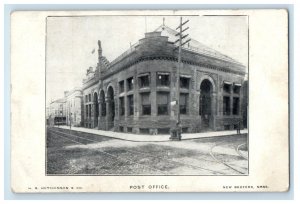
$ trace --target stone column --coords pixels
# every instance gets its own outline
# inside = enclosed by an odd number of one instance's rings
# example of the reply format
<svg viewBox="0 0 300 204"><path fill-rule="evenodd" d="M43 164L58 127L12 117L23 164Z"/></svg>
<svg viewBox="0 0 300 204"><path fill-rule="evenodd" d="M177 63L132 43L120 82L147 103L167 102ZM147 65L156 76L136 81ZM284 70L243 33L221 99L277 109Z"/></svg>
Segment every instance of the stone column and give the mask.
<svg viewBox="0 0 300 204"><path fill-rule="evenodd" d="M230 116L234 115L233 114L233 85L231 85L230 88Z"/></svg>
<svg viewBox="0 0 300 204"><path fill-rule="evenodd" d="M199 114L199 109L196 108L199 107L199 97L197 93L197 82L196 84L197 78L197 72L195 68L194 68L193 72L193 76L190 79L190 85L189 92L190 94L188 102L189 102L189 115L192 116L198 116Z"/></svg>
<svg viewBox="0 0 300 204"><path fill-rule="evenodd" d="M178 100L177 99L177 75L177 66L174 65L173 69L172 67L172 72L170 74L170 102ZM176 121L177 121L178 104L176 105L170 106L170 119L175 122Z"/></svg>
<svg viewBox="0 0 300 204"><path fill-rule="evenodd" d="M215 92L213 92L211 98L211 116L212 118L210 126L214 131L216 128L216 123L217 107L217 93Z"/></svg>
<svg viewBox="0 0 300 204"><path fill-rule="evenodd" d="M157 93L156 95L157 90L156 79L156 72L151 72L150 75L150 81L151 79L150 88L151 92L150 95L151 111L151 117L156 117L157 115L157 104L156 97Z"/></svg>
<svg viewBox="0 0 300 204"><path fill-rule="evenodd" d="M90 115L89 110L89 104L87 104L87 123L89 123L90 119L89 118L89 113ZM88 124L86 125L88 126Z"/></svg>
<svg viewBox="0 0 300 204"><path fill-rule="evenodd" d="M138 119L140 115L139 106L140 106L138 94L138 84L137 73L135 70L133 78L134 83L133 81L133 92L134 108L134 119L137 120L138 120Z"/></svg>
<svg viewBox="0 0 300 204"><path fill-rule="evenodd" d="M98 129L100 129L100 125L101 113L101 107L100 98L98 101L98 125L97 123Z"/></svg>
<svg viewBox="0 0 300 204"><path fill-rule="evenodd" d="M95 118L94 120L95 116L95 106L94 102L92 102L91 107L91 127L94 128L95 122Z"/></svg>
<svg viewBox="0 0 300 204"><path fill-rule="evenodd" d="M105 100L106 104L106 128L104 129L109 130L110 130L111 126L111 120L112 114L110 108L111 110L111 100L106 96Z"/></svg>
<svg viewBox="0 0 300 204"><path fill-rule="evenodd" d="M117 121L119 121L119 101L117 96L116 98L114 94L114 100L113 98L114 104L114 124L113 122L114 126L114 130L118 130L116 131L120 130L118 128Z"/></svg>
<svg viewBox="0 0 300 204"><path fill-rule="evenodd" d="M139 109L140 103L139 104L140 99L139 101L138 84L137 76L137 72L135 69L133 79L134 82L133 85L133 93L134 109L134 116L133 114L134 119L134 123L133 132L135 133L139 133L139 129L136 125L138 120L139 120L140 113Z"/></svg>

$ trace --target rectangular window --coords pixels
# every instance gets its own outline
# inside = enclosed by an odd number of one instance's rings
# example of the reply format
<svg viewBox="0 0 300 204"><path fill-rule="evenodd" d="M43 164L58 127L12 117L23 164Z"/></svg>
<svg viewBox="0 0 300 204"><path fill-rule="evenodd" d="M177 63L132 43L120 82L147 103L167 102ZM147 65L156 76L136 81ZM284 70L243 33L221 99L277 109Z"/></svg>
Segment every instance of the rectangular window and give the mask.
<svg viewBox="0 0 300 204"><path fill-rule="evenodd" d="M131 77L127 79L127 91L133 90L133 88L134 82L133 77Z"/></svg>
<svg viewBox="0 0 300 204"><path fill-rule="evenodd" d="M168 128L158 128L157 130L158 134L170 134L170 129Z"/></svg>
<svg viewBox="0 0 300 204"><path fill-rule="evenodd" d="M88 117L88 105L86 105L86 117Z"/></svg>
<svg viewBox="0 0 300 204"><path fill-rule="evenodd" d="M134 104L133 95L129 95L128 97L127 95L128 110L128 115L133 115L134 113Z"/></svg>
<svg viewBox="0 0 300 204"><path fill-rule="evenodd" d="M87 104L88 100L88 95L85 95L85 101Z"/></svg>
<svg viewBox="0 0 300 204"><path fill-rule="evenodd" d="M147 128L140 128L140 133L143 134L149 134L149 129Z"/></svg>
<svg viewBox="0 0 300 204"><path fill-rule="evenodd" d="M142 115L151 115L151 108L150 97L150 93L141 93L141 101L142 111Z"/></svg>
<svg viewBox="0 0 300 204"><path fill-rule="evenodd" d="M120 97L119 100L119 108L120 114L121 116L125 114L125 108L124 97Z"/></svg>
<svg viewBox="0 0 300 204"><path fill-rule="evenodd" d="M157 73L157 86L169 86L170 84L170 78L169 73Z"/></svg>
<svg viewBox="0 0 300 204"><path fill-rule="evenodd" d="M186 77L180 77L180 88L189 89L189 87L190 79Z"/></svg>
<svg viewBox="0 0 300 204"><path fill-rule="evenodd" d="M187 111L188 107L187 109L188 105L188 96L190 95L181 93L180 96L180 114L187 114L188 110Z"/></svg>
<svg viewBox="0 0 300 204"><path fill-rule="evenodd" d="M147 74L144 74L140 76L139 76L138 80L139 78L139 87L141 88L145 87L149 87L150 85L150 76L147 72Z"/></svg>
<svg viewBox="0 0 300 204"><path fill-rule="evenodd" d="M223 92L226 93L231 93L231 84L230 84L226 82L224 82L223 88Z"/></svg>
<svg viewBox="0 0 300 204"><path fill-rule="evenodd" d="M224 96L223 99L223 115L230 115L230 97Z"/></svg>
<svg viewBox="0 0 300 204"><path fill-rule="evenodd" d="M120 81L119 84L119 93L123 93L124 91L124 81Z"/></svg>
<svg viewBox="0 0 300 204"><path fill-rule="evenodd" d="M89 102L91 102L91 94L89 94Z"/></svg>
<svg viewBox="0 0 300 204"><path fill-rule="evenodd" d="M239 115L239 98L238 97L234 97L233 100L233 115Z"/></svg>
<svg viewBox="0 0 300 204"><path fill-rule="evenodd" d="M182 127L182 133L188 133L188 127Z"/></svg>
<svg viewBox="0 0 300 204"><path fill-rule="evenodd" d="M132 132L132 127L127 127L127 132Z"/></svg>
<svg viewBox="0 0 300 204"><path fill-rule="evenodd" d="M169 97L169 93L167 92L157 92L157 111L158 115L168 115L168 111Z"/></svg>
<svg viewBox="0 0 300 204"><path fill-rule="evenodd" d="M224 125L224 130L230 130L230 125Z"/></svg>
<svg viewBox="0 0 300 204"><path fill-rule="evenodd" d="M89 106L89 118L91 118L91 103Z"/></svg>
<svg viewBox="0 0 300 204"><path fill-rule="evenodd" d="M238 86L236 84L233 88L233 92L236 94L239 94L240 92L240 87L242 86Z"/></svg>

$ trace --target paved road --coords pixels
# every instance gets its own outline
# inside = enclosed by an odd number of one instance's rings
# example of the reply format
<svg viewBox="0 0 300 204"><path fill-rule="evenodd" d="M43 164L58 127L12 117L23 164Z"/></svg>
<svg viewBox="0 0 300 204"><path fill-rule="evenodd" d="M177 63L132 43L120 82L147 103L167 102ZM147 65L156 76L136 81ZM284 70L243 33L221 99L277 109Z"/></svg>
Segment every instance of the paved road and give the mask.
<svg viewBox="0 0 300 204"><path fill-rule="evenodd" d="M248 175L247 144L247 134L209 138L203 138L192 140L183 141L153 142L137 142L125 141L92 134L55 128L47 128L47 174L63 174L82 175L86 174L107 175Z"/></svg>

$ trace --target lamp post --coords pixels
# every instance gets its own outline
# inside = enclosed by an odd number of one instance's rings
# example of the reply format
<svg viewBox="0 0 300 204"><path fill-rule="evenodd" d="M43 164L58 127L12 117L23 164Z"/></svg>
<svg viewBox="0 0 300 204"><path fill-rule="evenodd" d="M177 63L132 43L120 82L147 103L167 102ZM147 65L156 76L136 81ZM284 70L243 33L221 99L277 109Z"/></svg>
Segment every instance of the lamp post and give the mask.
<svg viewBox="0 0 300 204"><path fill-rule="evenodd" d="M72 120L71 116L72 118L72 113L70 111L69 116L70 128L71 131L71 125Z"/></svg>

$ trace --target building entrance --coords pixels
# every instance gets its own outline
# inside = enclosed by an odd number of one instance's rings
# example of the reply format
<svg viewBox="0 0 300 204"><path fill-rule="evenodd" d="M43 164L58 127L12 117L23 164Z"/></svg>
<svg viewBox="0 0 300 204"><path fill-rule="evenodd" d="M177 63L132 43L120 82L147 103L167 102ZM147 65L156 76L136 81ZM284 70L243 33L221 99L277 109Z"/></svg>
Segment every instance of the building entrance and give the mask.
<svg viewBox="0 0 300 204"><path fill-rule="evenodd" d="M199 111L200 116L201 114L201 129L206 130L204 129L209 129L211 125L210 125L212 117L212 86L211 82L207 79L203 80L200 86Z"/></svg>
<svg viewBox="0 0 300 204"><path fill-rule="evenodd" d="M107 123L108 121L107 126L108 130L112 129L114 126L115 110L114 93L114 91L112 87L110 87L108 88L107 97L108 110L107 115Z"/></svg>
<svg viewBox="0 0 300 204"><path fill-rule="evenodd" d="M98 123L99 111L98 94L96 93L94 93L93 102L94 100L94 128L97 127L98 127Z"/></svg>

